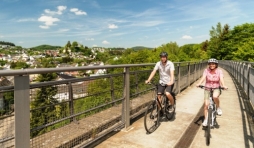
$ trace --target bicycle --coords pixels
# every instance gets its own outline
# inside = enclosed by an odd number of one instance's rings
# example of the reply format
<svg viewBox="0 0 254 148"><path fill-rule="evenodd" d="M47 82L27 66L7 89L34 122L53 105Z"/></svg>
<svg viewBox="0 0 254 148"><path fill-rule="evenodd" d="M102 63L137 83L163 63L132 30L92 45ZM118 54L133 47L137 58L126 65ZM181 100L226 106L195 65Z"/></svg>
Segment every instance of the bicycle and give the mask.
<svg viewBox="0 0 254 148"><path fill-rule="evenodd" d="M211 128L215 128L213 127L217 125L216 117L217 113L216 105L213 99L213 93L215 89L220 89L224 90L226 88L220 87L216 88L212 88L201 85L199 87L203 89L208 89L210 91L209 100L208 110L207 121L207 125L205 134L206 140L206 145L209 145L210 143L211 134L210 133Z"/></svg>
<svg viewBox="0 0 254 148"><path fill-rule="evenodd" d="M149 134L156 130L159 125L160 118L164 116L165 115L168 120L171 120L173 117L175 113L176 103L175 94L172 92L171 96L172 95L174 99L174 105L172 106L170 106L170 102L169 102L167 97L164 92L162 95L161 93L161 101L159 101L158 94L157 95L158 85L160 84L149 83L147 84L151 84L155 86L155 90L154 91L155 95L154 99L147 107L144 118L144 125L147 132ZM171 109L169 108L171 107Z"/></svg>

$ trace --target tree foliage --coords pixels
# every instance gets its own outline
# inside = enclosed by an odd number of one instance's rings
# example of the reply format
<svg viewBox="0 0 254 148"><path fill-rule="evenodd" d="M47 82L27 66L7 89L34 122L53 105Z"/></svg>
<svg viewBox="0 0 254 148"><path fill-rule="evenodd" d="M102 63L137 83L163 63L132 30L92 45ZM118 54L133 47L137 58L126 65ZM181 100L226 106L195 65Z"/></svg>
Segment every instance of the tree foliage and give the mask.
<svg viewBox="0 0 254 148"><path fill-rule="evenodd" d="M208 44L208 53L210 57L212 57L223 60L238 60L249 61L253 61L254 57L253 53L254 35L254 24L252 23L247 23L240 25L236 26L231 30L227 24L222 28L220 23L218 23L216 28L212 27L212 29L210 32L210 36L211 36L210 40Z"/></svg>
<svg viewBox="0 0 254 148"><path fill-rule="evenodd" d="M15 46L15 44L10 42L0 41L0 45L4 45Z"/></svg>
<svg viewBox="0 0 254 148"><path fill-rule="evenodd" d="M57 111L57 105L53 105L59 102L54 97L57 93L57 87L53 86L46 86L37 90L36 96L35 98L31 103L31 110L32 108L30 120L31 126L32 128L47 124L47 123L52 122L55 120L51 117L56 117L57 115L56 109ZM40 74L37 79L37 81L42 82L54 80L58 76L54 73L43 73L45 74ZM31 133L31 137L33 137L46 132L47 130L47 128L42 128ZM36 109L36 108L40 108L41 109Z"/></svg>

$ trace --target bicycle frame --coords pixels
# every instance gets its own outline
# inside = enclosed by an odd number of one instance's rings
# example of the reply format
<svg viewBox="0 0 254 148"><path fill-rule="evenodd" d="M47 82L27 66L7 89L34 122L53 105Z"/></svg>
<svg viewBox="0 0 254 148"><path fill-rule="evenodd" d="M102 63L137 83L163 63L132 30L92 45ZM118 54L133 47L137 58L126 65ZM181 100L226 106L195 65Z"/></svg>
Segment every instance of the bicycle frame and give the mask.
<svg viewBox="0 0 254 148"><path fill-rule="evenodd" d="M210 93L209 100L208 110L211 109L212 109L212 113L211 116L212 114L211 119L212 119L210 127L211 125L213 127L215 125L216 113L216 105L214 101L213 96L214 89L210 89Z"/></svg>
<svg viewBox="0 0 254 148"><path fill-rule="evenodd" d="M161 96L161 100L159 99L158 94L158 84L153 84L155 87L155 100L157 104L159 107L159 111L162 110L164 102L165 103L167 102L163 99L167 99L167 96L164 94L160 94ZM163 112L164 114L164 109ZM164 96L166 97L163 97Z"/></svg>
<svg viewBox="0 0 254 148"><path fill-rule="evenodd" d="M200 85L202 86L198 86L203 89L208 89L210 93L209 94L209 101L208 110L211 109L212 109L212 118L211 116L212 120L211 124L212 128L215 124L214 120L216 119L216 114L217 108L216 110L216 105L213 98L213 93L215 89L225 89L221 87L213 88L208 87L204 86Z"/></svg>
<svg viewBox="0 0 254 148"><path fill-rule="evenodd" d="M175 113L175 106L176 102L175 100L175 96L173 93L174 105L174 106L169 107L169 102L167 97L165 93L161 94L158 94L158 85L160 85L161 84L148 83L155 86L153 100L147 107L147 109L145 113L144 122L144 126L147 132L147 133L151 133L156 130L160 123L160 118L164 115L166 119L171 120L173 117ZM159 99L158 95L161 95L160 99ZM153 114L154 113L156 114Z"/></svg>

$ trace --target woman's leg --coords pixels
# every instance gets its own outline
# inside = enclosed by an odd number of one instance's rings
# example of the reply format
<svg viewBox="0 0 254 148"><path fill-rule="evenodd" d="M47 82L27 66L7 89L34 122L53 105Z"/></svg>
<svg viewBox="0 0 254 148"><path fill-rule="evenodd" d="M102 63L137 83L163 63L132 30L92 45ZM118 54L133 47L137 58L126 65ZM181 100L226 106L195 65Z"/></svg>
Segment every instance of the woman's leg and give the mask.
<svg viewBox="0 0 254 148"><path fill-rule="evenodd" d="M217 108L217 113L218 115L222 115L222 111L220 107L220 102L219 97L221 93L222 92L218 89L214 90L213 98Z"/></svg>
<svg viewBox="0 0 254 148"><path fill-rule="evenodd" d="M204 90L204 117L203 126L207 126L207 116L208 110L209 100L209 96L210 92L206 90Z"/></svg>
<svg viewBox="0 0 254 148"><path fill-rule="evenodd" d="M208 110L209 100L205 99L204 102L204 117L203 126L207 126L207 116Z"/></svg>

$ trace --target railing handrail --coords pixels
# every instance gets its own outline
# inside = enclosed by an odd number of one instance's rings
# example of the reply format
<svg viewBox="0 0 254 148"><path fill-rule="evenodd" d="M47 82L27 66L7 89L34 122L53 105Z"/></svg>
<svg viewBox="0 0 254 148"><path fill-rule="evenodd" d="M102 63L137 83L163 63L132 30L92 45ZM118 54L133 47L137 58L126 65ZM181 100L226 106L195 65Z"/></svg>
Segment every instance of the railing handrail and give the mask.
<svg viewBox="0 0 254 148"><path fill-rule="evenodd" d="M117 68L132 67L148 66L152 66L156 64L154 63L145 63L143 64L128 64L110 65L92 66L88 66L70 67L52 68L44 68L30 69L12 70L4 70L0 71L0 76L11 76L20 75L37 74L47 73L56 72L77 71L86 70L103 69ZM188 61L186 62L173 62L174 64L189 63L199 63L197 62L192 61ZM202 62L201 60L200 62Z"/></svg>

